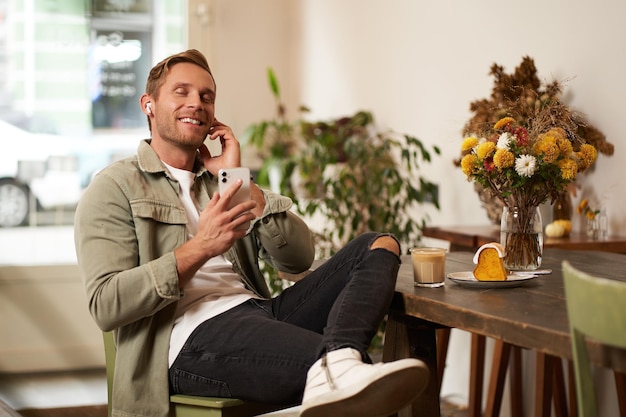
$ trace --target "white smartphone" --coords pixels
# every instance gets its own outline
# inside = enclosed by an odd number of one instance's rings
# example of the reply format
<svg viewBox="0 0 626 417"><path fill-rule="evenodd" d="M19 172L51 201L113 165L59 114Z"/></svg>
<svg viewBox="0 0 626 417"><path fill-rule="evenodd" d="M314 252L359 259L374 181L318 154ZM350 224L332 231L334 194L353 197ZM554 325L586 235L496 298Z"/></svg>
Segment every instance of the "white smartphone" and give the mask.
<svg viewBox="0 0 626 417"><path fill-rule="evenodd" d="M232 198L228 207L229 209L240 203L250 200L250 170L245 167L240 167L236 168L230 168L220 169L218 172L218 189L221 197L226 191L237 179L241 179L243 183ZM237 229L243 229L247 230L249 226L249 222L247 222Z"/></svg>

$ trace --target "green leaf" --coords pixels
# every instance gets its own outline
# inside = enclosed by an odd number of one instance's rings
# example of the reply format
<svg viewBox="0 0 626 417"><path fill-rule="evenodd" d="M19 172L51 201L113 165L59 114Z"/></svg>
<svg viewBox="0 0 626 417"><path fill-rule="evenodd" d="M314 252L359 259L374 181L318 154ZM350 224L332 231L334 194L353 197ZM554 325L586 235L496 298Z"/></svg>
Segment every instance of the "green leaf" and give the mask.
<svg viewBox="0 0 626 417"><path fill-rule="evenodd" d="M270 88L275 98L279 100L280 96L279 84L273 69L269 66L267 72L268 77L268 81L270 86Z"/></svg>

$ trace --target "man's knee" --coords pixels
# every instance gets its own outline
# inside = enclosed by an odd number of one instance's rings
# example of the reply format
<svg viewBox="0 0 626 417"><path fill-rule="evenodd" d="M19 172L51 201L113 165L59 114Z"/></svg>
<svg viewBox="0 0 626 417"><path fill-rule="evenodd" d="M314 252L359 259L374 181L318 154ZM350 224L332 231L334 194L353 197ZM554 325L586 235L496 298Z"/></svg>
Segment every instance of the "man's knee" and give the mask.
<svg viewBox="0 0 626 417"><path fill-rule="evenodd" d="M399 256L400 256L400 247L396 239L391 236L387 235L382 235L375 239L372 243L370 249L382 248L387 250Z"/></svg>

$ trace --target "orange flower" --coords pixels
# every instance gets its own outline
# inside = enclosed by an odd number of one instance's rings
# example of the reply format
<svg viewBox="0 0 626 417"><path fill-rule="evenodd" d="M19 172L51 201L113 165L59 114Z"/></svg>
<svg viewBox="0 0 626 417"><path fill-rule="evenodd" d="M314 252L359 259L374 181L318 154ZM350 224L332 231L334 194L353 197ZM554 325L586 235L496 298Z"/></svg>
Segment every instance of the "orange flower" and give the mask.
<svg viewBox="0 0 626 417"><path fill-rule="evenodd" d="M590 220L594 220L596 215L601 211L599 210L595 210L590 207L588 199L582 199L577 208L578 215L579 214L584 214L586 218Z"/></svg>
<svg viewBox="0 0 626 417"><path fill-rule="evenodd" d="M511 117L505 117L496 122L496 123L493 128L494 130L498 130L514 122L515 120Z"/></svg>

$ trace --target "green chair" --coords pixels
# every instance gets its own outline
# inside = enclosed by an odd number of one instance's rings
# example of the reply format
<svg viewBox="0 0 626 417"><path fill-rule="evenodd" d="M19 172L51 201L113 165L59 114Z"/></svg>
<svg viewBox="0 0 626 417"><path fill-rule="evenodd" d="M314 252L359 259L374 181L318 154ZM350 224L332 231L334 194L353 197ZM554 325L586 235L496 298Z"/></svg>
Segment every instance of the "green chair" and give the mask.
<svg viewBox="0 0 626 417"><path fill-rule="evenodd" d="M177 417L246 417L255 416L286 408L285 406L257 403L231 398L202 397L185 395L172 395L170 398L170 415ZM114 373L116 354L116 349L112 332L103 332L104 341L108 397L108 416L111 417L111 404L113 377Z"/></svg>
<svg viewBox="0 0 626 417"><path fill-rule="evenodd" d="M572 346L578 410L580 417L594 417L598 415L597 401L592 376L589 358L585 341L587 337L603 344L626 349L626 291L626 282L622 282L589 275L576 269L564 260L562 267ZM616 383L623 377L616 373Z"/></svg>

